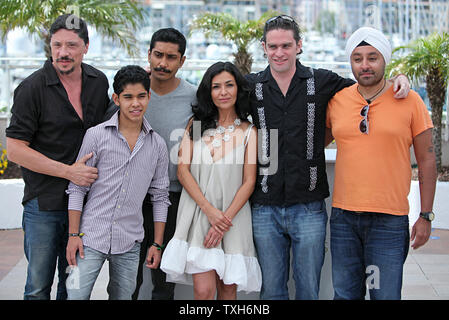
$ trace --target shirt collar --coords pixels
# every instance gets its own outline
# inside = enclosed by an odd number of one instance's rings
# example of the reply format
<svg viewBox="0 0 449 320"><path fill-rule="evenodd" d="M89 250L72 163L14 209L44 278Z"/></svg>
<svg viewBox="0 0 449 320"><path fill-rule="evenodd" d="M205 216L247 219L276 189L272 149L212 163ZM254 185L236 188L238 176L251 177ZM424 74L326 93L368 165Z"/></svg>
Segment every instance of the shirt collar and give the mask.
<svg viewBox="0 0 449 320"><path fill-rule="evenodd" d="M299 60L297 60L296 63L296 69L295 76L301 78L305 79L313 77L313 75L311 72L309 67L306 67L299 62Z"/></svg>
<svg viewBox="0 0 449 320"><path fill-rule="evenodd" d="M120 110L117 110L114 114L109 120L105 121L105 127L115 127L118 131L119 127L119 114ZM144 134L146 135L153 132L153 130L148 121L147 121L145 117L143 117L143 122L142 129Z"/></svg>
<svg viewBox="0 0 449 320"><path fill-rule="evenodd" d="M299 61L297 58L296 63L296 70L294 76L295 77L305 79L309 78L313 76L308 67L303 66ZM271 78L274 82L274 79L271 74L270 66L266 66L268 67L263 71L262 70L261 78L261 82L266 82L270 80Z"/></svg>
<svg viewBox="0 0 449 320"><path fill-rule="evenodd" d="M52 58L50 57L45 61L43 69L46 77L46 85L48 86L55 85L61 82L54 67L52 63ZM98 77L98 75L93 68L88 65L84 63L81 64L82 71L82 75L83 81L85 81L87 77Z"/></svg>

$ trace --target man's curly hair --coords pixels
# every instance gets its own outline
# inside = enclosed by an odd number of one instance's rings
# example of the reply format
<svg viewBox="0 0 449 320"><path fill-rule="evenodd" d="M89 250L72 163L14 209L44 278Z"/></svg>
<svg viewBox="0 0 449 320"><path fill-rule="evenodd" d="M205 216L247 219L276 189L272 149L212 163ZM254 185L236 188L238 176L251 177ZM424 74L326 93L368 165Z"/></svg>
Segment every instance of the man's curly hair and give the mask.
<svg viewBox="0 0 449 320"><path fill-rule="evenodd" d="M141 83L147 92L151 91L150 90L150 79L148 74L142 67L135 65L130 65L123 67L118 71L114 77L113 88L115 94L119 95L124 89L126 85L131 84Z"/></svg>

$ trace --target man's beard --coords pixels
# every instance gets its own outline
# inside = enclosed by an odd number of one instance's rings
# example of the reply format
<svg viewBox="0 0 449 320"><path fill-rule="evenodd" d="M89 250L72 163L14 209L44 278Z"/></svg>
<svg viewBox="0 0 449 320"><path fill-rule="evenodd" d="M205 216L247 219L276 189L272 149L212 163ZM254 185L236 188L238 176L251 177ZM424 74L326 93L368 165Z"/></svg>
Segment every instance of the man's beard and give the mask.
<svg viewBox="0 0 449 320"><path fill-rule="evenodd" d="M74 70L76 68L72 67L71 69L67 70L61 70L59 67L58 70L61 75L66 75L71 74ZM56 62L67 61L72 62L73 64L74 60L69 58L63 58L65 57L61 58L60 58L56 60Z"/></svg>
<svg viewBox="0 0 449 320"><path fill-rule="evenodd" d="M370 79L365 79L361 76L359 75L355 76L356 79L359 84L366 87L370 87L375 86L380 83L383 79L383 75L374 74L374 77L368 78Z"/></svg>
<svg viewBox="0 0 449 320"><path fill-rule="evenodd" d="M359 84L366 87L370 87L378 85L379 83L383 81L384 77L385 69L385 65L384 68L378 72L376 72L372 70L363 70L358 73L359 74L354 74L354 76ZM373 76L371 78L365 79L360 75L364 73L369 73Z"/></svg>
<svg viewBox="0 0 449 320"><path fill-rule="evenodd" d="M67 75L71 74L74 70L74 67L70 68L72 69L66 70L62 70L58 69L60 74L63 75Z"/></svg>

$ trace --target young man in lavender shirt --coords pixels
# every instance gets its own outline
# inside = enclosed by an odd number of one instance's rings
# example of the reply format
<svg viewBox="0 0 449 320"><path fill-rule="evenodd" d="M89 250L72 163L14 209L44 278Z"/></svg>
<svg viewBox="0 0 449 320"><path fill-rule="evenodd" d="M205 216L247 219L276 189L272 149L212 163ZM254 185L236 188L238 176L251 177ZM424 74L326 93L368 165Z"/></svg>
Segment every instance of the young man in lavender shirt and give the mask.
<svg viewBox="0 0 449 320"><path fill-rule="evenodd" d="M109 260L110 278L107 290L110 299L130 299L135 289L139 260L140 244L144 238L142 202L148 192L150 196L153 208L154 226L154 244L148 249L147 266L153 269L158 267L161 257L161 247L169 203L168 153L165 142L151 127L144 116L150 97L150 80L145 70L138 66L128 66L119 70L114 79L114 87L113 101L121 108L109 120L88 130L79 153L78 158L90 153L94 155L85 164L98 168L98 178L90 187L83 187L70 183L67 192L69 196L69 239L66 252L69 265L73 267L66 284L68 293L68 298L72 300L89 299L93 286L105 260ZM88 192L87 201L83 206L84 198Z"/></svg>

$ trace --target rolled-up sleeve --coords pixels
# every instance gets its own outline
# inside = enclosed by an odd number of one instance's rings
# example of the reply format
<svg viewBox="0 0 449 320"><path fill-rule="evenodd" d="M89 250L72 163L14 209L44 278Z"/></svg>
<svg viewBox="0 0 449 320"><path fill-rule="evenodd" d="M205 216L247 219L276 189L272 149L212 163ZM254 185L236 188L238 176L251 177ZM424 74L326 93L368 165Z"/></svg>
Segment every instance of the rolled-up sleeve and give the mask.
<svg viewBox="0 0 449 320"><path fill-rule="evenodd" d="M38 94L26 80L18 86L14 92L14 100L11 112L11 117L9 126L6 130L6 136L10 138L18 139L23 141L32 142L34 136L38 128L39 111L35 101L38 101L37 94Z"/></svg>
<svg viewBox="0 0 449 320"><path fill-rule="evenodd" d="M70 182L66 191L68 195L68 210L73 210L82 211L84 202L85 195L90 191L90 187L84 187ZM95 135L94 128L87 131L84 137L83 142L77 157L77 161L86 155L92 152L93 156L85 162L87 166L95 167L97 162Z"/></svg>
<svg viewBox="0 0 449 320"><path fill-rule="evenodd" d="M167 148L164 142L161 139L158 144L159 150L159 155L156 168L153 177L152 181L148 190L153 209L153 220L159 222L166 222L168 208L171 204L169 200L169 190L168 161L169 161Z"/></svg>

